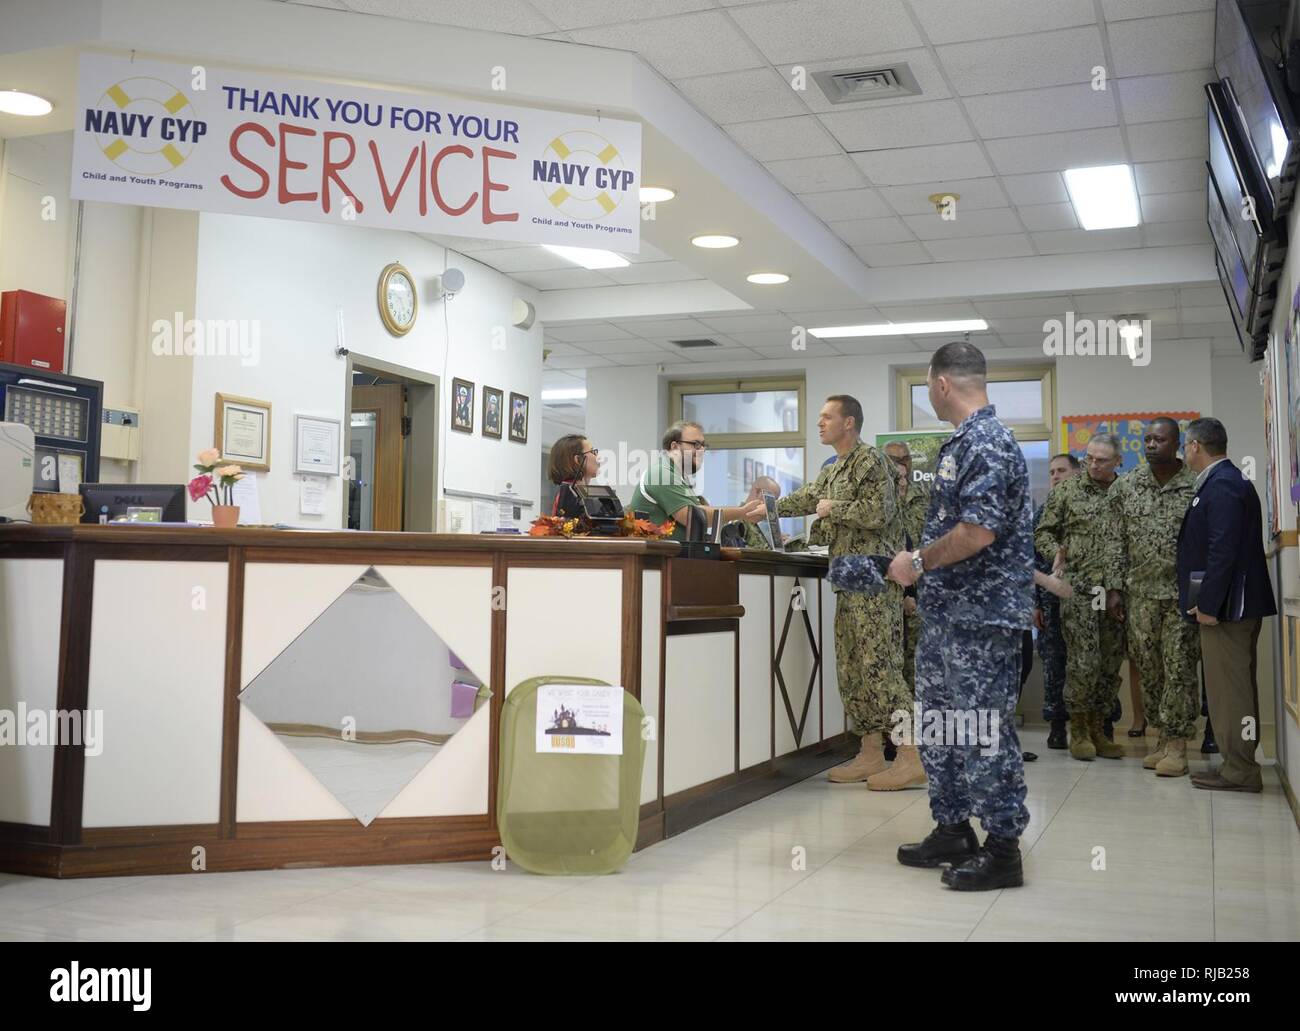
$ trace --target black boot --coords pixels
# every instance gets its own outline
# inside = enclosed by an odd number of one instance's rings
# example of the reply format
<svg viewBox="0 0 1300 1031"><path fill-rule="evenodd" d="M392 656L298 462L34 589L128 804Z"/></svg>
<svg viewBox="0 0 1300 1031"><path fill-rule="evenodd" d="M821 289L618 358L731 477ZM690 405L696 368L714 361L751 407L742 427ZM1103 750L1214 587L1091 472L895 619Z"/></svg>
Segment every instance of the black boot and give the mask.
<svg viewBox="0 0 1300 1031"><path fill-rule="evenodd" d="M1203 754L1217 754L1219 750L1211 723L1207 716L1204 737L1199 750Z"/></svg>
<svg viewBox="0 0 1300 1031"><path fill-rule="evenodd" d="M883 737L883 754L886 761L891 762L896 758L897 752L897 748L891 735L885 734Z"/></svg>
<svg viewBox="0 0 1300 1031"><path fill-rule="evenodd" d="M1103 736L1109 741L1113 742L1114 738L1114 725L1112 720L1106 719L1103 723Z"/></svg>
<svg viewBox="0 0 1300 1031"><path fill-rule="evenodd" d="M1006 838L989 835L978 855L957 866L944 870L941 879L943 883L956 890L965 891L980 891L1022 886L1023 882L1022 860L1017 838Z"/></svg>
<svg viewBox="0 0 1300 1031"><path fill-rule="evenodd" d="M908 866L932 868L948 863L959 863L978 854L979 844L974 830L968 820L955 824L939 824L922 842L905 844L899 847L897 856L900 863Z"/></svg>
<svg viewBox="0 0 1300 1031"><path fill-rule="evenodd" d="M1050 721L1050 732L1047 741L1047 748L1061 750L1068 748L1066 728L1067 722L1064 718Z"/></svg>

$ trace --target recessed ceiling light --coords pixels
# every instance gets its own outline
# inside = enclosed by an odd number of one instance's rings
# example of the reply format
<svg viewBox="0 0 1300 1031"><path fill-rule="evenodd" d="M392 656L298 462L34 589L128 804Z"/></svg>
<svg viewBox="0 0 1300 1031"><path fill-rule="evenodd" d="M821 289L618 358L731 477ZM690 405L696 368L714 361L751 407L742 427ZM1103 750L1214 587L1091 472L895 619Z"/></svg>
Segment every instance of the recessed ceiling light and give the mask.
<svg viewBox="0 0 1300 1031"><path fill-rule="evenodd" d="M691 243L698 247L712 249L721 249L737 246L740 238L724 234L702 234L692 238Z"/></svg>
<svg viewBox="0 0 1300 1031"><path fill-rule="evenodd" d="M1131 169L1127 164L1066 169L1064 173L1066 184L1076 214L1083 229L1087 231L1137 226L1140 221L1138 201Z"/></svg>
<svg viewBox="0 0 1300 1031"><path fill-rule="evenodd" d="M608 250L555 245L542 245L545 249L565 259L590 270L594 270L626 267L630 265L629 260L620 255Z"/></svg>
<svg viewBox="0 0 1300 1031"><path fill-rule="evenodd" d="M666 202L672 200L676 195L674 190L670 188L657 186L642 186L639 191L639 202L644 203Z"/></svg>
<svg viewBox="0 0 1300 1031"><path fill-rule="evenodd" d="M751 274L747 276L747 281L753 284L760 285L779 285L788 282L790 278L787 274L774 272L761 272Z"/></svg>
<svg viewBox="0 0 1300 1031"><path fill-rule="evenodd" d="M51 102L39 96L15 90L0 90L0 113L31 117L42 116L49 113L54 106Z"/></svg>
<svg viewBox="0 0 1300 1031"><path fill-rule="evenodd" d="M836 338L934 334L984 331L988 329L988 323L982 319L956 320L858 325L811 328L808 332L819 338Z"/></svg>

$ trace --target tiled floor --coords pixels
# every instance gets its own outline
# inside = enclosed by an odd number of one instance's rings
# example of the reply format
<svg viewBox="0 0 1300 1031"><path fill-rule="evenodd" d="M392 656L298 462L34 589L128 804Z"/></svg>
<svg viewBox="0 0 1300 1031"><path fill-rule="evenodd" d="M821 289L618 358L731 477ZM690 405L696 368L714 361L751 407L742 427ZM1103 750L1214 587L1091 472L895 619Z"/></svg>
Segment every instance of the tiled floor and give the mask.
<svg viewBox="0 0 1300 1031"><path fill-rule="evenodd" d="M925 792L871 793L860 785L833 786L819 776L635 855L620 874L600 878L547 878L475 863L56 881L0 875L0 940L147 939L253 940L312 939L835 939L1300 940L1300 835L1271 768L1262 796L1196 792L1186 779L1160 780L1133 760L1080 763L1045 747L1041 730L1024 735L1042 758L1028 767L1030 826L1025 837L1026 887L993 893L954 893L940 886L938 872L903 868L893 859L896 846L927 833L930 822Z"/></svg>

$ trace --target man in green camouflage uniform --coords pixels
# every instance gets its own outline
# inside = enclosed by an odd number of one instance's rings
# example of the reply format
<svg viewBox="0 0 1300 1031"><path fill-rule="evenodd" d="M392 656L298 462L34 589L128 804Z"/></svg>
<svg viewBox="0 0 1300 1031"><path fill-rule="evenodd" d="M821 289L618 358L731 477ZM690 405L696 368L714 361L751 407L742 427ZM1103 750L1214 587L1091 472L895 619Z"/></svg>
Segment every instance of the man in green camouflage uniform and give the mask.
<svg viewBox="0 0 1300 1031"><path fill-rule="evenodd" d="M1119 671L1125 653L1117 557L1118 542L1112 492L1120 457L1120 444L1113 434L1095 434L1088 443L1084 474L1067 479L1051 490L1034 534L1035 548L1074 589L1073 597L1061 601L1062 628L1066 646L1066 705L1070 715L1069 752L1075 759L1122 758L1125 750L1105 737L1102 724L1117 697L1120 684Z"/></svg>
<svg viewBox="0 0 1300 1031"><path fill-rule="evenodd" d="M778 514L783 517L817 514L809 535L809 544L828 546L831 557L854 554L894 555L900 547L903 535L898 515L897 470L884 454L861 440L862 408L855 398L835 394L822 407L818 422L821 441L837 450L837 461L823 468L815 480L778 502ZM911 712L911 703L902 672L903 643L902 588L893 582L875 597L836 589L835 650L840 694L846 711L862 741L857 757L829 773L834 782L858 782L887 772L880 733L895 726L897 712Z"/></svg>
<svg viewBox="0 0 1300 1031"><path fill-rule="evenodd" d="M1143 762L1161 776L1187 775L1186 741L1193 736L1199 709L1199 639L1196 624L1187 621L1178 610L1178 588L1176 576L1177 541L1183 517L1195 492L1196 476L1177 456L1180 429L1174 420L1164 417L1151 421L1143 438L1147 462L1121 478L1111 490L1122 545L1115 552L1119 565L1112 577L1123 584L1125 617L1130 661L1138 668L1146 716L1160 731L1157 747Z"/></svg>
<svg viewBox="0 0 1300 1031"><path fill-rule="evenodd" d="M912 458L908 445L902 441L893 441L886 444L883 450L899 469L900 515L905 535L904 549L911 551L918 547L925 522L930 498L929 491L923 482L913 477ZM919 642L921 625L917 610L915 588L908 588L904 597L904 680L909 693L915 695L915 653Z"/></svg>

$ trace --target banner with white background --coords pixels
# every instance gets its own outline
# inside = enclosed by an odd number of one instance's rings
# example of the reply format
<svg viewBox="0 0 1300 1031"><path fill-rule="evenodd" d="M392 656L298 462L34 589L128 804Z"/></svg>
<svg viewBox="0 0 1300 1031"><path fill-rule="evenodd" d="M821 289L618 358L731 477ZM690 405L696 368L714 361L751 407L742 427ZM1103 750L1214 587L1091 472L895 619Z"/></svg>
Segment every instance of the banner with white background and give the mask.
<svg viewBox="0 0 1300 1031"><path fill-rule="evenodd" d="M358 225L527 243L554 244L635 252L639 249L641 128L637 122L494 104L436 94L379 90L306 79L97 55L81 57L71 193L77 199Z"/></svg>

